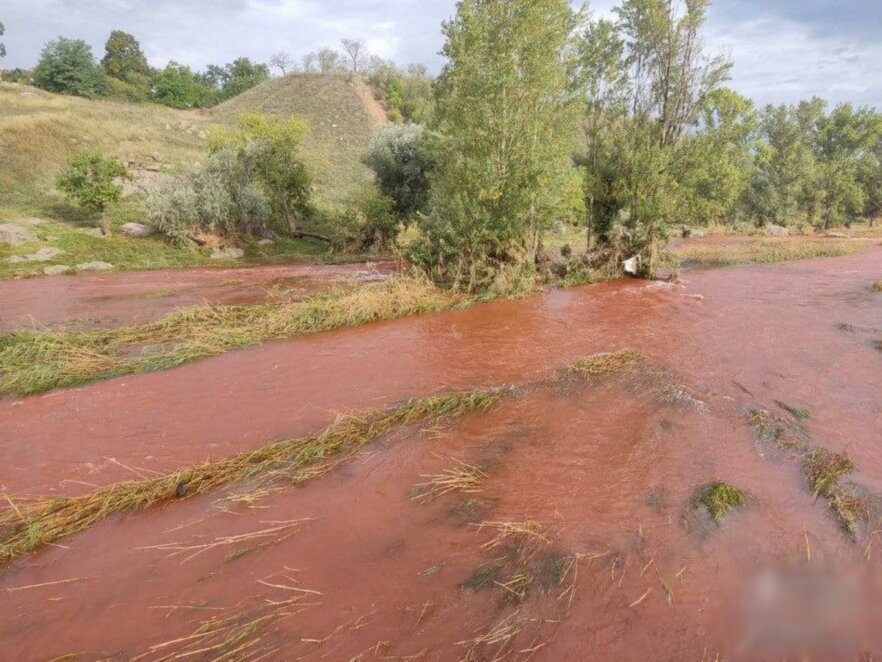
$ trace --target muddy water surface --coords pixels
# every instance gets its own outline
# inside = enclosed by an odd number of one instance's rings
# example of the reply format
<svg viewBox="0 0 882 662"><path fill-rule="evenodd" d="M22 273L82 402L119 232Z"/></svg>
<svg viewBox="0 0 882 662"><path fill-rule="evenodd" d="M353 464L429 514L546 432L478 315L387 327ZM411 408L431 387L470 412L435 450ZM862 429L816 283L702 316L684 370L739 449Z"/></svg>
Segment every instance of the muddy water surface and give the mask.
<svg viewBox="0 0 882 662"><path fill-rule="evenodd" d="M745 421L748 410L759 406L788 417L775 401L810 411L806 428L817 444L852 455L857 481L882 490L882 356L871 342L882 334L882 299L866 287L882 275L882 253L876 251L846 258L688 273L682 285L622 282L564 291L272 344L173 370L0 404L0 485L13 494L79 491L138 473L168 469L319 429L341 411L371 408L438 389L527 382L592 353L634 347L684 388L689 397L666 399L644 379L619 378L568 388L545 387L511 398L493 410L447 425L399 430L343 466L311 482L254 499L254 484L111 520L1 571L0 636L17 659L43 659L74 653L82 659L126 659L152 650L151 660L184 652L200 623L213 618L237 625L261 621L229 649L202 632L203 651L190 659L345 659L628 659L776 659L810 650L817 659L854 659L860 651L879 655L880 568L871 538L856 545L843 533L824 501L807 492L797 464L758 446ZM734 484L750 495L747 506L723 523L683 521L695 487L718 479ZM447 494L425 504L411 498L414 486L462 463L481 466L487 475L476 492ZM493 544L496 522L535 522L536 535Z"/></svg>
<svg viewBox="0 0 882 662"><path fill-rule="evenodd" d="M256 303L265 301L297 299L325 288L336 282L372 280L387 275L395 268L391 262L374 264L312 265L287 265L270 267L210 268L88 274L69 276L0 281L0 332L44 327L75 329L101 328L153 320L178 308L206 303L221 305Z"/></svg>

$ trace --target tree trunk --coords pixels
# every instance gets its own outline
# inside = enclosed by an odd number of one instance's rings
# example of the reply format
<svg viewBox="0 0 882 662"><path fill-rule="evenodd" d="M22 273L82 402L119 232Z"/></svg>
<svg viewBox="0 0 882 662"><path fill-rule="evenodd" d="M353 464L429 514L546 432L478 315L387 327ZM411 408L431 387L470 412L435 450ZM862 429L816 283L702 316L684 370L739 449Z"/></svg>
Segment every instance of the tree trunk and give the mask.
<svg viewBox="0 0 882 662"><path fill-rule="evenodd" d="M111 236L111 231L110 222L106 215L103 211L100 218L100 228L102 236Z"/></svg>

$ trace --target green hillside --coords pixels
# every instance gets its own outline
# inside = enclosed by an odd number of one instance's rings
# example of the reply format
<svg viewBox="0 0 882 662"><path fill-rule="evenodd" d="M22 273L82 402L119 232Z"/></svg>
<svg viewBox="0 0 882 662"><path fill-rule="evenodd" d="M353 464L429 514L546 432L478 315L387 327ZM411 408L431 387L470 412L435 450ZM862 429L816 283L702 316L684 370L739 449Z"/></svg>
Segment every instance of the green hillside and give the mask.
<svg viewBox="0 0 882 662"><path fill-rule="evenodd" d="M244 112L257 112L303 116L309 121L310 131L305 145L308 158L316 174L319 203L336 204L344 202L352 191L370 178L370 172L361 162L371 139L385 120L384 110L373 98L367 87L360 80L351 80L344 74L296 74L270 80L222 104L210 112L217 121L227 122Z"/></svg>

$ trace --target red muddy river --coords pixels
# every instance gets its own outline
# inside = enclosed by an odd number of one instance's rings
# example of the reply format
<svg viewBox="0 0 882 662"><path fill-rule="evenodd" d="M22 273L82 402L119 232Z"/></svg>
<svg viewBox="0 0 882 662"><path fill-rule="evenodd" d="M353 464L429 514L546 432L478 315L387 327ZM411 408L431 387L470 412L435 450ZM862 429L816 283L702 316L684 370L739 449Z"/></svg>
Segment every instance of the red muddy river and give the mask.
<svg viewBox="0 0 882 662"><path fill-rule="evenodd" d="M882 570L872 532L852 543L821 498L813 499L796 463L755 442L746 415L755 406L789 417L776 400L811 413L804 425L815 445L850 454L857 468L852 478L876 493L882 491L882 354L873 343L882 336L882 295L870 293L869 283L882 279L882 249L853 256L787 264L687 272L681 285L625 281L560 291L265 345L176 369L0 403L0 492L13 495L66 494L247 449L319 430L340 412L375 408L431 391L530 381L594 353L632 347L672 374L694 397L667 404L623 378L575 388L539 388L449 424L399 429L343 466L310 482L245 501L242 486L111 520L0 570L0 636L9 659L142 659L515 660L849 659L882 654ZM730 514L723 525L683 523L694 488L720 479L750 494L746 507ZM411 498L413 486L461 463L482 466L486 475L477 492L447 494L425 504ZM485 522L534 523L536 536L493 542L500 531ZM211 618L219 629L196 630Z"/></svg>
<svg viewBox="0 0 882 662"><path fill-rule="evenodd" d="M0 281L0 332L48 327L53 328L85 329L107 327L153 320L181 307L207 303L219 305L244 304L299 298L314 293L335 283L370 280L386 276L394 269L394 263L383 262L376 264L307 265L286 265L270 267L208 268L86 274L71 276Z"/></svg>

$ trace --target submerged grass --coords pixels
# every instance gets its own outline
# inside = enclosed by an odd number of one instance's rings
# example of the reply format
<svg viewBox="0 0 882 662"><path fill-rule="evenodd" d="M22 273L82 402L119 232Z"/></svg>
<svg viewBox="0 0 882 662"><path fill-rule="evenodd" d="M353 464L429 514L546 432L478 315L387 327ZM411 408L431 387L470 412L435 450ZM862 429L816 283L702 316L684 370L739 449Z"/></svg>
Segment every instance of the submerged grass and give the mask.
<svg viewBox="0 0 882 662"><path fill-rule="evenodd" d="M170 474L145 480L120 482L79 496L41 499L16 503L9 500L9 507L0 512L0 562L7 561L79 532L114 514L143 508L162 502L193 496L270 472L282 472L292 479L338 456L355 451L399 426L424 421L460 416L475 410L484 410L494 405L512 389L502 387L418 398L392 408L340 419L318 436L282 441L225 459L185 468Z"/></svg>
<svg viewBox="0 0 882 662"><path fill-rule="evenodd" d="M722 525L726 517L733 509L744 506L746 502L746 495L736 487L722 482L717 482L697 489L692 498L691 503L692 510L705 509L717 525Z"/></svg>
<svg viewBox="0 0 882 662"><path fill-rule="evenodd" d="M602 377L617 374L644 360L642 354L633 350L628 349L620 351L598 354L579 361L568 367L570 373L591 377Z"/></svg>
<svg viewBox="0 0 882 662"><path fill-rule="evenodd" d="M331 330L420 313L448 309L461 302L457 295L440 290L425 279L401 276L351 289L340 289L291 303L244 306L205 306L183 309L156 321L113 329L78 332L27 331L0 336L0 393L33 394L59 387L75 386L106 378L169 368L232 350L256 346L266 341Z"/></svg>
<svg viewBox="0 0 882 662"><path fill-rule="evenodd" d="M809 452L803 460L803 470L809 486L815 496L831 497L838 482L854 470L854 465L852 461L847 455L834 453L822 448L816 448Z"/></svg>
<svg viewBox="0 0 882 662"><path fill-rule="evenodd" d="M860 522L869 521L869 511L865 499L855 493L854 489L848 488L842 488L836 490L832 495L830 502L831 509L837 517L845 530L853 541L857 541Z"/></svg>

